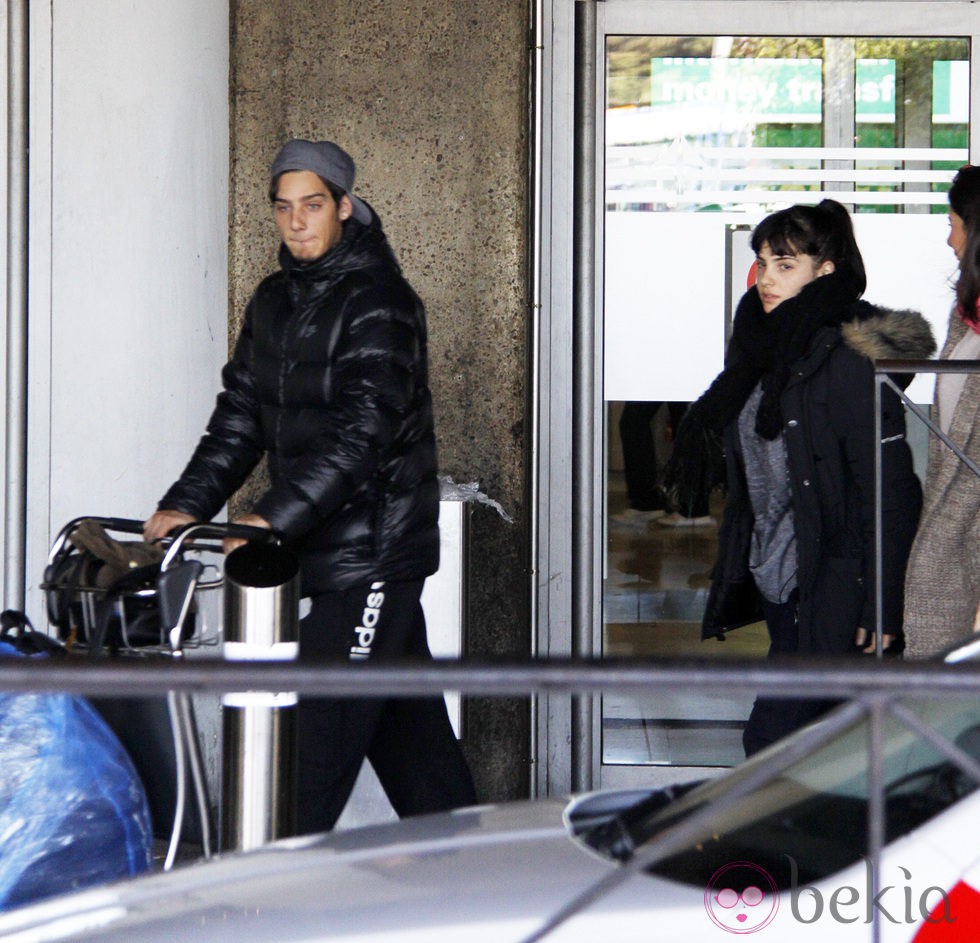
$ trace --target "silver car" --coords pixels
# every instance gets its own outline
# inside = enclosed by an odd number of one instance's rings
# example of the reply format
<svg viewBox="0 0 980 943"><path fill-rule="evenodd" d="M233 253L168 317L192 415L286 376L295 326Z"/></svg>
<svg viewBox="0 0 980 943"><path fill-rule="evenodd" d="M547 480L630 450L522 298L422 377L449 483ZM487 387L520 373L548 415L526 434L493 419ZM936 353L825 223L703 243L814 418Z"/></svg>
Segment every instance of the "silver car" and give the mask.
<svg viewBox="0 0 980 943"><path fill-rule="evenodd" d="M714 780L667 789L620 791L473 808L385 825L292 840L50 900L0 915L0 940L90 940L146 943L352 941L479 943L483 941L717 941L749 933L761 940L919 941L980 939L980 796L974 776L980 768L980 704L975 697L903 700L898 713L886 713L879 740L869 738L868 719L860 707L851 704ZM880 751L880 777L869 773L869 742ZM882 844L877 855L870 823L880 823ZM870 799L879 785L881 802Z"/></svg>

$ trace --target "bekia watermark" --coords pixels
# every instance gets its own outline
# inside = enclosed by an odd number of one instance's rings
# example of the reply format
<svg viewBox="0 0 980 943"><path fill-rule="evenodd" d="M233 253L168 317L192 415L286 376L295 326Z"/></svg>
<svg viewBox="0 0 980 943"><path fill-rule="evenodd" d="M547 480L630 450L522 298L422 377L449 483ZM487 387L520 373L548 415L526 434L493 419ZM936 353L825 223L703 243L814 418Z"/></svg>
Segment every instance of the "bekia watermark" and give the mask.
<svg viewBox="0 0 980 943"><path fill-rule="evenodd" d="M711 920L722 929L732 933L743 934L755 932L766 926L774 919L779 906L778 886L770 874L763 869L749 862L738 861L719 868L712 876L706 887L704 896L705 908Z"/></svg>
<svg viewBox="0 0 980 943"><path fill-rule="evenodd" d="M790 905L795 919L802 923L814 923L821 918L825 908L829 916L837 923L872 922L875 914L891 923L917 924L921 921L932 923L954 923L955 919L950 912L950 901L944 888L930 885L916 895L911 884L912 872L899 865L906 884L887 884L875 889L873 864L869 858L863 857L865 868L865 883L863 889L848 884L837 887L825 897L815 886L799 886L798 865L793 856L786 856L790 864Z"/></svg>
<svg viewBox="0 0 980 943"><path fill-rule="evenodd" d="M791 856L785 855L789 865L789 887L784 889L783 900L787 898L793 919L802 924L813 924L822 919L830 919L839 924L870 923L876 918L896 924L955 923L945 888L933 885L919 892L912 886L913 875L909 869L898 866L905 882L875 887L873 863L864 857L865 875L863 887L845 884L828 889L800 883L798 862ZM747 861L737 861L719 868L709 880L704 893L705 909L712 922L728 932L739 934L754 933L769 925L775 917L780 905L779 885L767 870Z"/></svg>

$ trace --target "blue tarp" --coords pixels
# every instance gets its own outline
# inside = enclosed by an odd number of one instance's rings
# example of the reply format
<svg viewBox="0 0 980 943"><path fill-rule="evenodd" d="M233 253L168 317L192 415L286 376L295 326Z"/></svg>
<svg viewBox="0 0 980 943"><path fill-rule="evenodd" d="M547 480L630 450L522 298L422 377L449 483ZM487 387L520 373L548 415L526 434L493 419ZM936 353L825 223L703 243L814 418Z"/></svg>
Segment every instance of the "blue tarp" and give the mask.
<svg viewBox="0 0 980 943"><path fill-rule="evenodd" d="M57 694L13 694L0 692L0 911L61 893L142 873L151 867L153 834L145 793L127 753L96 711L83 697ZM0 656L24 657L11 647L0 642Z"/></svg>

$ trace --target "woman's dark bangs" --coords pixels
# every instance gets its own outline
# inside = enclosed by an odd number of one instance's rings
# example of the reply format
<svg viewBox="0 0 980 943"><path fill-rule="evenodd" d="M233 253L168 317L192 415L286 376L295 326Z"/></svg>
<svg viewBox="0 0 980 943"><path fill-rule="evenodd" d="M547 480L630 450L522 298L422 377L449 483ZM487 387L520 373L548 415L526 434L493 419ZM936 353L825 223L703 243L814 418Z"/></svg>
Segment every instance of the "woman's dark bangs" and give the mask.
<svg viewBox="0 0 980 943"><path fill-rule="evenodd" d="M797 244L803 234L787 215L780 218L770 216L760 224L753 233L751 244L754 251L758 254L764 244L768 244L770 252L775 256L779 257L806 254Z"/></svg>

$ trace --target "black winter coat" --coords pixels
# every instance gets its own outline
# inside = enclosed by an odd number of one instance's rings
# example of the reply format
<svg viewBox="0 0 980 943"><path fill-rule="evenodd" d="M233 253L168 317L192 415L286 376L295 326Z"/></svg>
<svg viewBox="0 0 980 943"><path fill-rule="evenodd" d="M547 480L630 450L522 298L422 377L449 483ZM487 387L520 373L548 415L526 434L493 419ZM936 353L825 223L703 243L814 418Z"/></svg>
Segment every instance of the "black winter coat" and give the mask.
<svg viewBox="0 0 980 943"><path fill-rule="evenodd" d="M875 628L875 451L873 358L917 359L929 356L933 350L921 340L931 336L923 318L914 312L895 312L856 301L852 306L855 319L838 328L826 326L815 332L806 354L794 364L780 399L797 544L799 601L799 651L838 655L852 649L856 627ZM882 397L882 486L883 624L885 633L901 633L905 566L921 507L921 489L905 438L904 413L897 395L885 386ZM737 423L731 422L725 432L728 497L719 537L720 548L703 623L705 639L762 618L761 600L747 565L754 520L743 467L736 456Z"/></svg>
<svg viewBox="0 0 980 943"><path fill-rule="evenodd" d="M340 590L378 579L397 581L421 579L438 569L439 547L438 518L439 494L431 396L428 388L426 323L423 305L401 274L376 215L368 227L348 219L341 242L317 260L299 263L283 246L280 250L281 270L262 280L248 306L233 356L222 372L223 387L205 434L182 475L162 499L158 507L186 512L204 521L211 518L246 479L265 453L271 485L254 507L300 556L304 595Z"/></svg>

